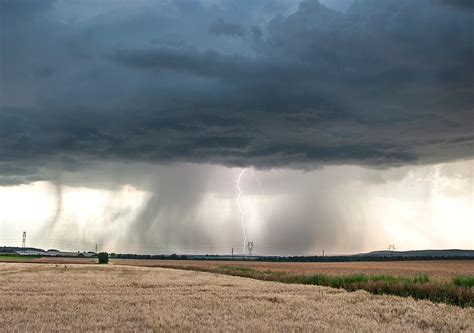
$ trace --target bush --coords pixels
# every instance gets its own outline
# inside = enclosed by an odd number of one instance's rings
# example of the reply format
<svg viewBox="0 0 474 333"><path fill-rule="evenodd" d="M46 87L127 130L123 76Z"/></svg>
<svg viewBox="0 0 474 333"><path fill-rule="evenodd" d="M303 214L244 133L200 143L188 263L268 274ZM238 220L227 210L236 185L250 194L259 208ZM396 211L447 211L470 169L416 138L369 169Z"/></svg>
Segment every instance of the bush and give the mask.
<svg viewBox="0 0 474 333"><path fill-rule="evenodd" d="M109 257L107 252L102 252L98 254L98 258L99 264L108 264L109 260Z"/></svg>
<svg viewBox="0 0 474 333"><path fill-rule="evenodd" d="M462 287L474 287L474 276L457 276L453 281L454 285Z"/></svg>

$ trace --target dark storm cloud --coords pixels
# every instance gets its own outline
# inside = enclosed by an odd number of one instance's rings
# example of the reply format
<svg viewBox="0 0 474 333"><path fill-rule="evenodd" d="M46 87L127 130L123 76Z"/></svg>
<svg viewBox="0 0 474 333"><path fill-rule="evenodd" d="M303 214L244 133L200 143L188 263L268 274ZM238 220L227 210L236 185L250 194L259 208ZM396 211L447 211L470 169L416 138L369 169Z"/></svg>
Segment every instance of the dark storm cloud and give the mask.
<svg viewBox="0 0 474 333"><path fill-rule="evenodd" d="M474 9L474 2L471 0L440 0L444 3L449 5L456 6L463 8L470 9Z"/></svg>
<svg viewBox="0 0 474 333"><path fill-rule="evenodd" d="M4 183L21 182L44 177L52 159L62 168L78 168L94 161L193 162L238 166L311 168L326 164L353 164L383 167L406 164L439 162L471 157L473 152L474 66L474 19L472 10L459 10L465 3L461 1L411 0L357 1L345 12L334 11L315 1L303 2L293 14L279 13L279 3L270 1L255 2L231 1L210 6L190 1L151 3L145 9L129 5L80 20L57 19L66 15L52 2L21 1L3 1L1 42L0 171ZM28 20L15 20L27 14Z"/></svg>
<svg viewBox="0 0 474 333"><path fill-rule="evenodd" d="M215 34L218 35L237 36L242 37L245 35L245 29L241 25L233 23L225 22L222 20L218 20L210 25L209 30L210 32Z"/></svg>
<svg viewBox="0 0 474 333"><path fill-rule="evenodd" d="M39 14L44 13L51 9L53 4L56 0L43 0L39 1L35 0L2 0L0 3L0 10L2 19L15 18L15 19L22 18L29 18L37 16Z"/></svg>

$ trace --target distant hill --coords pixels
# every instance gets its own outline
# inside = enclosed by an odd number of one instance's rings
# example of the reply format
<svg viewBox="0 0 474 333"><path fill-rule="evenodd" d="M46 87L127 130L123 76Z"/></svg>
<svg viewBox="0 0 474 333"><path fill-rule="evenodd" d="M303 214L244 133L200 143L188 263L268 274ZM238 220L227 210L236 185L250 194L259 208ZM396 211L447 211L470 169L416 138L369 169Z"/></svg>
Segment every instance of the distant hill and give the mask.
<svg viewBox="0 0 474 333"><path fill-rule="evenodd" d="M375 251L367 253L363 253L354 255L360 257L438 257L474 257L474 250L448 249L444 250L424 250L402 251L390 251L386 250L380 251Z"/></svg>
<svg viewBox="0 0 474 333"><path fill-rule="evenodd" d="M402 251L392 251L386 250L355 254L351 255L323 256L241 256L215 255L155 255L133 254L112 254L112 258L125 259L155 259L166 260L166 259L179 260L252 260L268 262L335 262L368 261L401 261L424 260L474 260L474 250L449 249L443 250L424 250ZM34 252L40 252L36 255L45 256L55 255L57 251L58 255L75 256L80 252L60 252L53 249L46 251L42 249L29 247L28 248L0 246L0 254L23 252L27 251Z"/></svg>
<svg viewBox="0 0 474 333"><path fill-rule="evenodd" d="M14 253L18 251L31 251L46 252L42 249L30 247L24 247L26 248L18 247L13 247L4 246L0 247L0 253Z"/></svg>

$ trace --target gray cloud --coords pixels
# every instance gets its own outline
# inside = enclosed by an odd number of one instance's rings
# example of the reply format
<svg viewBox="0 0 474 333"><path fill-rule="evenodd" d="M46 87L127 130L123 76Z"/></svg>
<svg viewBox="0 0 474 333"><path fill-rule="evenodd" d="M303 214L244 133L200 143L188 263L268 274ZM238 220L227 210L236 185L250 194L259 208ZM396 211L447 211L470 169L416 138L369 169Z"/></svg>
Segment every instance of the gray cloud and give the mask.
<svg viewBox="0 0 474 333"><path fill-rule="evenodd" d="M3 184L46 178L51 160L70 161L57 164L61 168L79 168L97 161L188 162L221 164L229 166L286 167L307 169L330 164L352 164L383 167L440 162L471 157L474 142L473 125L474 21L472 12L445 5L448 1L364 0L356 2L344 12L333 11L316 1L302 2L296 12L289 14L271 1L253 2L224 2L213 7L185 1L150 6L145 10L130 5L69 23L59 19L61 11L48 2L2 1L2 45L0 127L0 172ZM221 34L238 36L243 38L219 38ZM17 21L25 12L31 19ZM461 1L449 1L461 6Z"/></svg>
<svg viewBox="0 0 474 333"><path fill-rule="evenodd" d="M44 0L40 1L30 0L3 0L0 3L0 10L2 13L2 19L15 18L15 19L24 18L31 18L44 13L48 12L52 7L55 1L56 0Z"/></svg>
<svg viewBox="0 0 474 333"><path fill-rule="evenodd" d="M242 37L245 35L245 31L244 27L238 24L233 23L225 22L222 20L218 20L210 25L209 30L212 33L219 35L235 36Z"/></svg>
<svg viewBox="0 0 474 333"><path fill-rule="evenodd" d="M474 4L472 1L468 0L440 0L444 3L449 5L456 6L461 8L470 9L474 9Z"/></svg>

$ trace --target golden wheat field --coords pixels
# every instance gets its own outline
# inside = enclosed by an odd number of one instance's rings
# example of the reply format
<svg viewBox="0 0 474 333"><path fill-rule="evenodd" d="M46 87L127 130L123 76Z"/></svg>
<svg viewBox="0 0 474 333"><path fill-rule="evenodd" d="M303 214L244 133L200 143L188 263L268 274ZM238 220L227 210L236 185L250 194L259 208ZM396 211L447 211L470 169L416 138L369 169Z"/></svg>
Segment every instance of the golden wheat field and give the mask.
<svg viewBox="0 0 474 333"><path fill-rule="evenodd" d="M217 269L223 266L231 266L249 268L260 270L269 270L277 272L284 272L288 274L301 275L321 274L336 275L366 274L371 275L381 275L386 274L404 276L411 276L423 274L427 274L430 278L441 280L449 280L459 275L474 275L474 260L414 261L396 261L374 262L317 262L309 263L287 262L268 262L246 261L207 261L185 260L128 260L130 259L121 260L115 259L111 261L115 264L154 267L183 268L194 268Z"/></svg>
<svg viewBox="0 0 474 333"><path fill-rule="evenodd" d="M283 284L215 274L172 269L110 265L67 265L10 263L0 263L0 326L2 332L75 331L242 331L358 331L387 332L396 331L409 332L474 331L474 309L463 309L458 307L390 296L375 296L362 291L349 293L341 290L315 286Z"/></svg>

